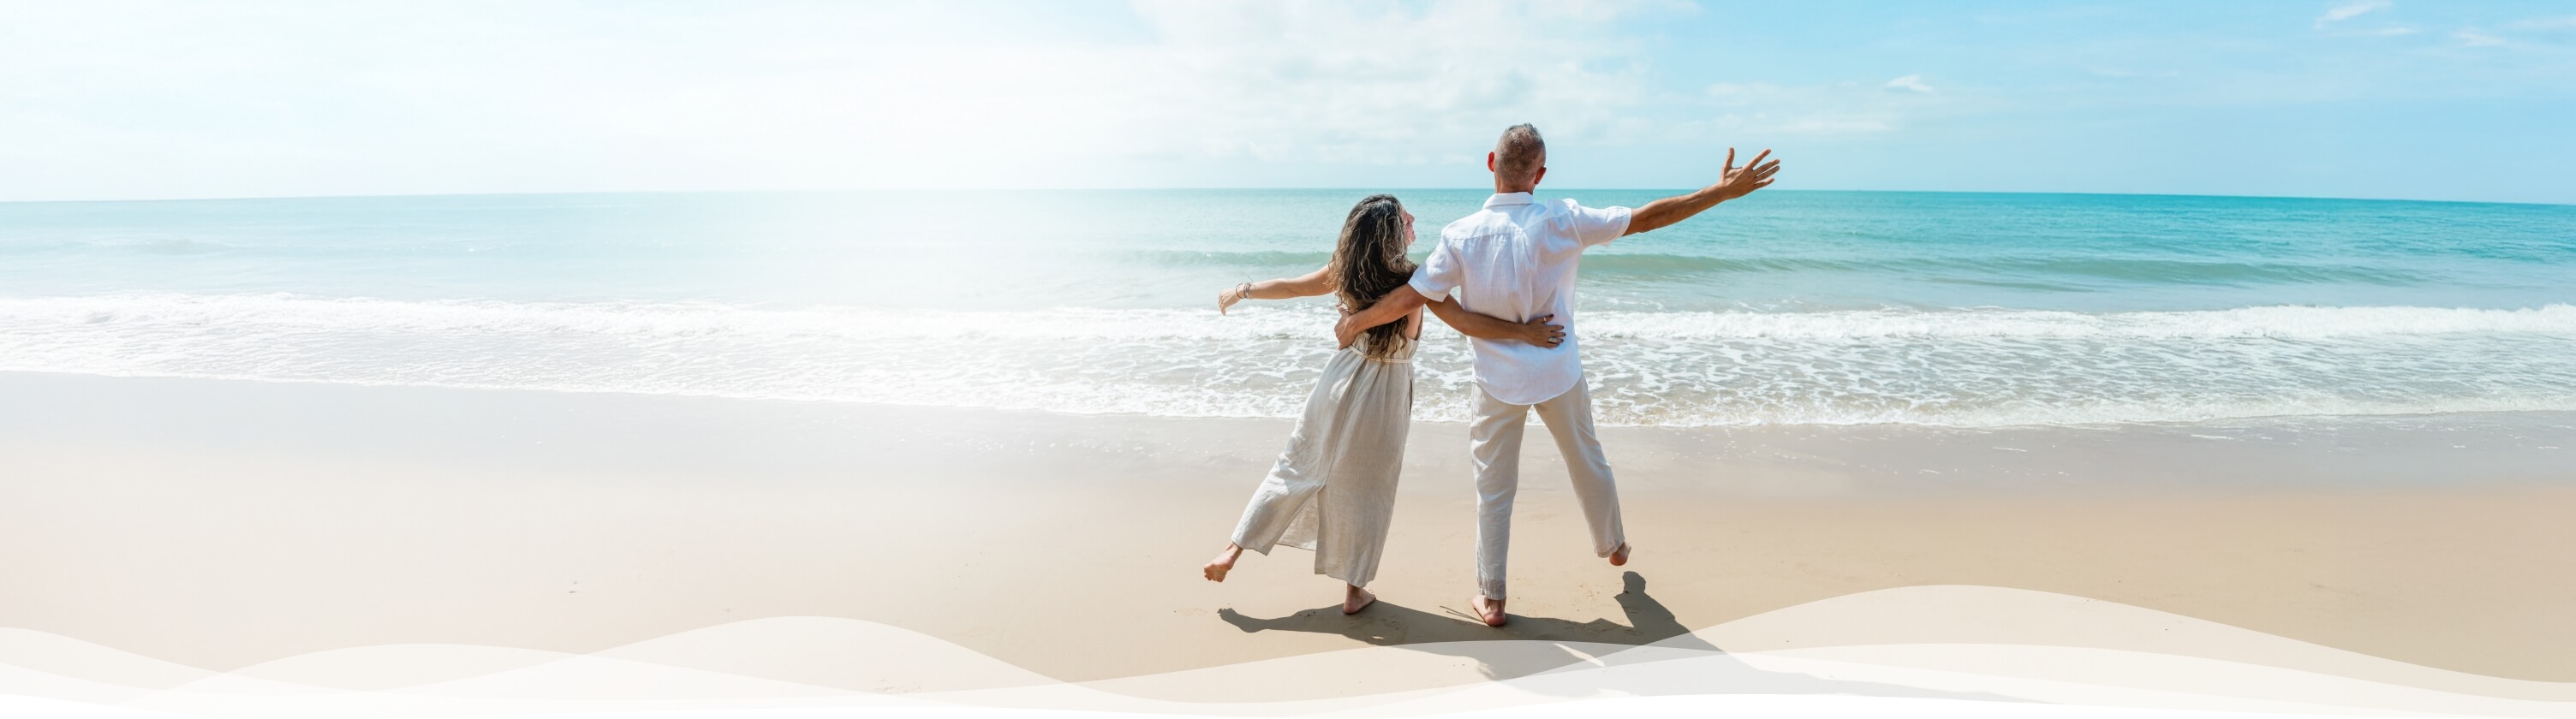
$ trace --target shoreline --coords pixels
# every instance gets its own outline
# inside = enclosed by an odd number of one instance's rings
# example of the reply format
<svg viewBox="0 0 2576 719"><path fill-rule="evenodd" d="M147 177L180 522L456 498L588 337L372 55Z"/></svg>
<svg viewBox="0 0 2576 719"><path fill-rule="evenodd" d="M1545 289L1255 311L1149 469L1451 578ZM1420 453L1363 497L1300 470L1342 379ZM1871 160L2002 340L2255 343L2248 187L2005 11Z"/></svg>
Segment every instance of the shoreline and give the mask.
<svg viewBox="0 0 2576 719"><path fill-rule="evenodd" d="M1807 432L1811 433L1864 432L1988 433L2120 431L2186 435L2206 439L2243 439L2239 437L2193 434L2197 430L2243 431L2332 432L2347 430L2386 431L2393 427L2471 426L2488 429L2576 430L2576 410L2483 409L2355 414L2288 414L2220 417L2194 420L2093 422L2066 424L1959 425L1903 422L1664 424L1652 425L1596 423L1600 430L1623 432ZM1294 416L1218 415L1165 415L1117 411L1088 412L1030 407L969 406L745 395L664 393L607 389L424 384L366 381L144 373L109 373L0 369L0 384L36 378L62 378L67 381L114 380L333 387L411 391L621 397L682 402L728 402L904 411L1025 414L1071 419L1095 418L1145 421L1292 422ZM1466 421L1416 417L1412 424L1463 427ZM2552 450L2576 449L2576 438L2562 444L2523 445L2516 448Z"/></svg>
<svg viewBox="0 0 2576 719"><path fill-rule="evenodd" d="M252 202L269 201L429 199L450 198L729 195L848 196L898 194L941 195L953 192L957 189L827 189L715 190L577 190L526 192L474 192L319 195L190 196L185 197L0 199L0 204L111 204ZM1768 188L1765 195L1800 194L1966 195L1977 196L2065 196L2089 198L2162 198L2489 205L2556 207L2576 207L2576 201L2435 199L2419 198L2285 195L2222 195L2171 193L1879 189L1851 188ZM1335 192L1360 196L1380 192L1459 191L1453 186L1358 188L1316 187L1206 187L1172 188L1126 187L1092 188L978 188L977 192L1032 194L1117 194L1190 192L1210 193ZM1550 194L1593 192L1684 194L1699 187L1549 187Z"/></svg>
<svg viewBox="0 0 2576 719"><path fill-rule="evenodd" d="M211 670L358 645L449 642L581 652L762 616L843 616L916 630L1060 680L1100 680L1395 643L1477 640L1475 629L1438 624L1473 588L1463 426L1417 422L1378 594L1388 610L1350 622L1316 613L1338 601L1337 583L1310 574L1303 551L1248 556L1225 585L1196 578L1286 436L1287 420L1209 420L655 396L0 373L0 488L0 544L44 549L0 558L14 582L0 597L0 626L41 630ZM1823 599L1888 588L1956 584L2020 588L2126 603L2425 666L2517 679L2576 682L2576 616L2575 542L2576 470L2505 416L2441 426L1939 430L1928 428L1603 428L1639 557L1618 570L1589 557L1553 446L1529 443L1513 559L1515 625L1491 637L1601 642L1641 628L1620 602L1630 570L1684 632Z"/></svg>

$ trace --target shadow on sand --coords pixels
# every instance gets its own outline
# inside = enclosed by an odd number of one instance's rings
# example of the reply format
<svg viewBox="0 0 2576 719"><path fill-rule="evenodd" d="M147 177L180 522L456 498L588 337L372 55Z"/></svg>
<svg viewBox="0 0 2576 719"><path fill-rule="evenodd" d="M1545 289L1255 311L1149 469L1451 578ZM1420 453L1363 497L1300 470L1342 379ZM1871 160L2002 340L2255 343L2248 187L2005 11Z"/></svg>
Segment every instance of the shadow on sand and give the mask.
<svg viewBox="0 0 2576 719"><path fill-rule="evenodd" d="M1456 607L1434 613L1394 604L1382 598L1356 615L1342 615L1338 604L1268 619L1249 617L1229 608L1218 611L1221 619L1245 632L1288 631L1336 634L1358 641L1474 660L1485 677L1544 694L1574 696L1612 691L1638 695L1730 693L1824 694L2015 701L2020 699L1995 694L1950 692L1898 685L1824 679L1812 675L1761 670L1730 657L1680 622L1671 610L1645 592L1646 579L1635 571L1623 574L1624 591L1615 597L1625 616L1625 625L1602 618L1586 622L1512 614L1504 627L1487 627ZM1623 668L1616 672L1571 672L1595 666ZM1549 681L1551 673L1562 674L1561 681Z"/></svg>

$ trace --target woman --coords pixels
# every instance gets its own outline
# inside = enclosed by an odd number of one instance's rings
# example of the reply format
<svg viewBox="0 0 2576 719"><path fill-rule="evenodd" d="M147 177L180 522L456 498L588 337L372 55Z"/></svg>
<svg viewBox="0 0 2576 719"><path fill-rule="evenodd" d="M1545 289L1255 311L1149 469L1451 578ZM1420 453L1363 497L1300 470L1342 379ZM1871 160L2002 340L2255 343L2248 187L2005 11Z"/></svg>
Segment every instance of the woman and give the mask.
<svg viewBox="0 0 2576 719"><path fill-rule="evenodd" d="M1329 360L1284 451L1251 500L1226 548L1202 569L1206 579L1222 582L1245 548L1266 554L1277 543L1316 551L1315 571L1348 583L1342 613L1356 613L1375 599L1364 587L1374 575L1388 529L1412 402L1412 358L1422 321L1420 309L1408 317L1372 329ZM1343 313L1361 311L1409 280L1416 266L1404 256L1415 237L1412 217L1391 194L1367 197L1350 211L1329 265L1299 278L1244 283L1219 294L1220 313L1245 298L1274 299L1336 294ZM1428 306L1445 322L1468 336L1556 346L1563 334L1545 315L1523 324L1468 312L1446 301Z"/></svg>

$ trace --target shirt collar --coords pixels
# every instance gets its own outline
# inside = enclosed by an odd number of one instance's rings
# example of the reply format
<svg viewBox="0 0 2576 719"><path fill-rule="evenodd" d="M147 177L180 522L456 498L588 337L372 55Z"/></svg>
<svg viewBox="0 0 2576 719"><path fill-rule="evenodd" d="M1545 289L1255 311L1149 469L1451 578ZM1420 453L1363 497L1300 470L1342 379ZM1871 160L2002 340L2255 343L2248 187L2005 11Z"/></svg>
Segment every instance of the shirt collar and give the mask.
<svg viewBox="0 0 2576 719"><path fill-rule="evenodd" d="M1529 192L1508 193L1494 194L1482 205L1487 208L1508 205L1522 205L1535 204L1533 194Z"/></svg>

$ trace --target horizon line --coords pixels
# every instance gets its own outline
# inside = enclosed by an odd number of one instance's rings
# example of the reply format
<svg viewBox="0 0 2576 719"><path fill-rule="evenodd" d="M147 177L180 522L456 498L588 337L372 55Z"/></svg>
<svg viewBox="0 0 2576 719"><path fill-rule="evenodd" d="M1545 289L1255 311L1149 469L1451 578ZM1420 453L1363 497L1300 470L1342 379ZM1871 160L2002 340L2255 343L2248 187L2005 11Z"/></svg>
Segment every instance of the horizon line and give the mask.
<svg viewBox="0 0 2576 719"><path fill-rule="evenodd" d="M0 199L0 205L106 203L207 202L278 200L382 199L400 198L720 194L842 194L876 192L907 193L942 192L1070 192L1271 191L1275 192L1324 191L1374 192L1423 190L1467 191L1479 188L1440 186L1389 187L1285 187L1261 186L1202 187L1135 187L852 188L639 190L558 190L538 191L375 193L320 195L301 194L124 198L40 199ZM2376 202L2398 202L2565 207L2576 206L2576 201L2517 201L2287 195L2244 195L2138 192L1840 189L1834 188L1782 188L1776 192L1807 192L1966 195L2017 195L2306 200ZM1700 188L1687 187L1556 187L1550 192L1607 192L1648 191L1686 193Z"/></svg>

